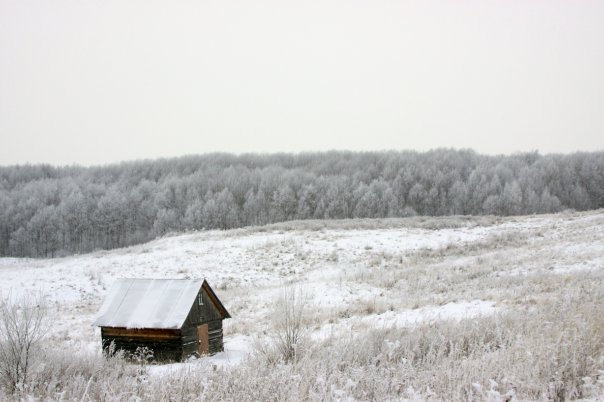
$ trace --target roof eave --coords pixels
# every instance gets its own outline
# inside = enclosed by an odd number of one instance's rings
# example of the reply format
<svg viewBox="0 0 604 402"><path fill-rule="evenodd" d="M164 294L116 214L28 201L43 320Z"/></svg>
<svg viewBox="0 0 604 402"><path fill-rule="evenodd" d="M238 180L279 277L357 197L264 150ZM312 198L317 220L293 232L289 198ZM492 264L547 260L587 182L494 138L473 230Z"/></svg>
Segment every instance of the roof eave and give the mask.
<svg viewBox="0 0 604 402"><path fill-rule="evenodd" d="M220 300L216 295L215 293L206 280L204 279L203 283L202 284L202 288L205 289L213 303L218 309L222 315L222 319L232 318Z"/></svg>

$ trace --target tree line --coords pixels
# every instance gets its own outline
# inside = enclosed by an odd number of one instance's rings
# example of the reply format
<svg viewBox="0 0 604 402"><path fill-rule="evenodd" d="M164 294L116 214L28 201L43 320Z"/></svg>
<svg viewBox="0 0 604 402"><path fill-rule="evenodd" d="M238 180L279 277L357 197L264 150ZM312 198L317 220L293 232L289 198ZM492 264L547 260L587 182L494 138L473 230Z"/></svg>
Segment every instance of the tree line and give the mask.
<svg viewBox="0 0 604 402"><path fill-rule="evenodd" d="M335 219L401 217L417 215L489 214L508 215L556 212L565 209L586 210L604 207L604 152L542 155L536 152L493 156L478 154L470 150L439 149L427 152L336 152L289 154L211 154L168 159L138 161L97 167L30 165L0 167L0 256L46 257L121 247L144 242L171 231L210 229L225 229L297 219Z"/></svg>

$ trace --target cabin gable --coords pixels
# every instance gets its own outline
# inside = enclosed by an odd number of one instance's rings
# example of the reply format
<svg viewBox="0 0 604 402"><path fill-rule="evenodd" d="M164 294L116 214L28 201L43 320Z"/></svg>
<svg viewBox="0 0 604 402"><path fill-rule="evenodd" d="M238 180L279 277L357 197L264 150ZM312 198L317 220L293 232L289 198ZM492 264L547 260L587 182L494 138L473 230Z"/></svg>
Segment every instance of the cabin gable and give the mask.
<svg viewBox="0 0 604 402"><path fill-rule="evenodd" d="M207 290L202 287L197 294L195 299L191 307L188 315L183 325L183 326L196 325L216 320L221 320L226 317L223 316L208 293Z"/></svg>
<svg viewBox="0 0 604 402"><path fill-rule="evenodd" d="M222 320L230 317L205 280L192 305L188 316L181 329L183 341L183 351L184 355L202 354L199 344L200 340L199 331L206 331L206 329L200 327L207 324L208 348L207 354L212 354L220 352L224 350L223 343L223 333Z"/></svg>

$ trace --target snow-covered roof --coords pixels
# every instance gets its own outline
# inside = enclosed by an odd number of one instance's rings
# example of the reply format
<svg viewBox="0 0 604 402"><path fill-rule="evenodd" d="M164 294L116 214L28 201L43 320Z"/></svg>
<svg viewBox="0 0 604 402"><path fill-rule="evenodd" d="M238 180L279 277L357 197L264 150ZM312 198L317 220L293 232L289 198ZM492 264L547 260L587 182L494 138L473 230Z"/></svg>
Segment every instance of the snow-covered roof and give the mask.
<svg viewBox="0 0 604 402"><path fill-rule="evenodd" d="M159 279L129 279L119 279L115 282L97 315L93 325L107 327L144 328L177 329L182 327L201 287L205 280Z"/></svg>

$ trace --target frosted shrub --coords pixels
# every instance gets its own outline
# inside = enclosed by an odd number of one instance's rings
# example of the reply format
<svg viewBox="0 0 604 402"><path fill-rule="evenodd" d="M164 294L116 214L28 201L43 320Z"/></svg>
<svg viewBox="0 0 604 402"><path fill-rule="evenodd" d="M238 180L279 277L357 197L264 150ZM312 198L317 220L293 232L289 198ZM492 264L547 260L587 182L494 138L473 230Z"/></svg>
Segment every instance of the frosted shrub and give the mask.
<svg viewBox="0 0 604 402"><path fill-rule="evenodd" d="M146 367L153 358L154 354L153 350L145 346L146 347L138 347L132 355L131 360L139 366L139 373L144 374L146 370Z"/></svg>
<svg viewBox="0 0 604 402"><path fill-rule="evenodd" d="M307 297L302 294L300 290L295 287L287 287L282 290L282 293L275 307L273 315L274 321L274 333L271 334L272 341L281 359L285 362L295 361L299 355L301 347L306 337L308 331L307 324L308 319L306 308Z"/></svg>
<svg viewBox="0 0 604 402"><path fill-rule="evenodd" d="M46 314L41 297L27 297L13 301L10 297L0 298L0 385L11 393L27 384L31 368L34 363L34 354L38 352L38 347L45 334L46 328Z"/></svg>

